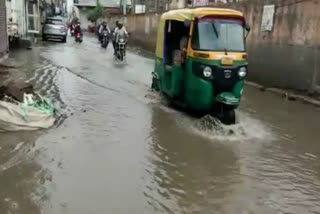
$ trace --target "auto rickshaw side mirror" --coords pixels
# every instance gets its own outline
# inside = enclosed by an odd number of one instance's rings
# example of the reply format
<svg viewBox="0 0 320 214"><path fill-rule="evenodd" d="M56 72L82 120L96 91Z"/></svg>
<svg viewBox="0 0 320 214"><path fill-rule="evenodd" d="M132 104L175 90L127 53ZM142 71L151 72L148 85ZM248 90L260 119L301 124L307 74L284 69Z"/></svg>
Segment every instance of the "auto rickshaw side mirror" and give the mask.
<svg viewBox="0 0 320 214"><path fill-rule="evenodd" d="M251 30L251 28L249 24L246 24L245 28L247 32L250 32Z"/></svg>
<svg viewBox="0 0 320 214"><path fill-rule="evenodd" d="M250 31L251 31L251 28L249 24L247 24L246 23L245 28L247 32L245 36L246 39L247 37L248 36Z"/></svg>

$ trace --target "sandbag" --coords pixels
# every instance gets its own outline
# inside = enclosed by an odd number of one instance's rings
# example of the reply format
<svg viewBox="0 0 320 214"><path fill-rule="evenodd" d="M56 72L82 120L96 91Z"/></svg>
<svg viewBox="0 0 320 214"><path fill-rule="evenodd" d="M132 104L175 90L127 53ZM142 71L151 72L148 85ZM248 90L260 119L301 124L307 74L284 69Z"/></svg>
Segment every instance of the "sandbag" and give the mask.
<svg viewBox="0 0 320 214"><path fill-rule="evenodd" d="M0 101L0 132L9 131L33 130L43 129L45 128L49 128L54 124L55 120L53 115L33 106L22 104L24 103L17 104L8 102Z"/></svg>

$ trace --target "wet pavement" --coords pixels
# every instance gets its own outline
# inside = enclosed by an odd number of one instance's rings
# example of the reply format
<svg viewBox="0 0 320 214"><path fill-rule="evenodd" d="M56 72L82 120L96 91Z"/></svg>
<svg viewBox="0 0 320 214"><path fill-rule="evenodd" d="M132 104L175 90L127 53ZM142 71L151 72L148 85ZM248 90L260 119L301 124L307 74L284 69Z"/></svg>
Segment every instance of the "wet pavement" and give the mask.
<svg viewBox="0 0 320 214"><path fill-rule="evenodd" d="M0 214L59 214L86 214L115 213L119 214L164 213L244 213L320 213L320 134L318 126L320 121L320 109L297 102L287 101L280 97L251 88L246 87L237 125L226 127L213 127L210 117L194 118L184 113L168 108L160 97L149 90L153 60L142 56L136 51L128 51L126 64L116 63L113 59L111 47L107 50L100 49L95 38L85 36L83 44L76 44L70 39L67 44L44 43L30 50L12 52L11 60L23 66L13 71L16 77L26 78L35 85L36 89L52 99L62 115L55 126L48 130L34 132L0 133Z"/></svg>

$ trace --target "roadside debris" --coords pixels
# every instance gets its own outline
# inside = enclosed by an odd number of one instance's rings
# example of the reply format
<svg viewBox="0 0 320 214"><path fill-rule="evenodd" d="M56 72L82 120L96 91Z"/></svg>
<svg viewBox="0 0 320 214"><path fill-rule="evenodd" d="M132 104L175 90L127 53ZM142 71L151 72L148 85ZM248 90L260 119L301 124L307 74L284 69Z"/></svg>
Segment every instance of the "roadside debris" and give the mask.
<svg viewBox="0 0 320 214"><path fill-rule="evenodd" d="M287 100L292 101L301 101L302 103L309 104L313 105L317 107L320 107L320 95L318 95L318 93L313 92L312 94L311 92L305 93L301 93L290 90L285 90L277 88L268 88L259 84L253 82L247 81L246 80L246 85L259 89L262 92L270 92L281 96Z"/></svg>
<svg viewBox="0 0 320 214"><path fill-rule="evenodd" d="M50 127L54 124L55 120L55 109L51 103L51 102L44 98L33 90L33 86L31 84L21 83L23 84L16 83L12 83L7 86L0 86L0 132L9 131L36 130Z"/></svg>

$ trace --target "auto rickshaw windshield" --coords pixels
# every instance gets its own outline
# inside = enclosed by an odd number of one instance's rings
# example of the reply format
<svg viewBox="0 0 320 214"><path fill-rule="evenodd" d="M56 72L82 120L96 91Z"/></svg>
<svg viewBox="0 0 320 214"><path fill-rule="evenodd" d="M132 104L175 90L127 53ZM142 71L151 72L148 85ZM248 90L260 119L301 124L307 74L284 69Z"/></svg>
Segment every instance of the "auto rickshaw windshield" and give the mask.
<svg viewBox="0 0 320 214"><path fill-rule="evenodd" d="M195 23L192 40L192 47L194 50L213 51L220 51L241 52L245 51L244 25L244 21L240 19L221 18L213 17L203 17L205 18L198 19Z"/></svg>

